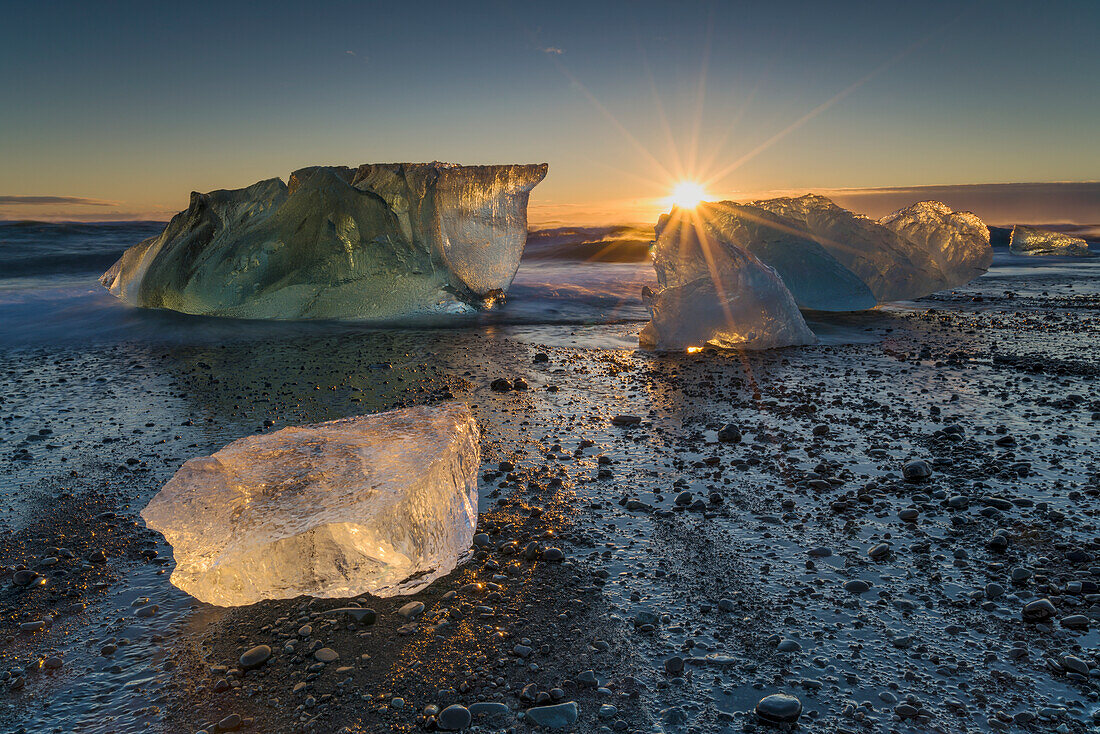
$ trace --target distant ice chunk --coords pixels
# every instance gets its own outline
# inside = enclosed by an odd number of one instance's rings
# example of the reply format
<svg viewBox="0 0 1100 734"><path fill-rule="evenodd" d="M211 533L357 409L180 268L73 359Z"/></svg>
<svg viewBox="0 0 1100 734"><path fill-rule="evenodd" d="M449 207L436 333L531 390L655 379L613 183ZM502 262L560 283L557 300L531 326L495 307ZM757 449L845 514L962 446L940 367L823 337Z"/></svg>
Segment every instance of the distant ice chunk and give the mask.
<svg viewBox="0 0 1100 734"><path fill-rule="evenodd" d="M943 275L947 287L957 287L965 284L986 272L992 263L993 255L988 228L981 219L971 212L955 212L948 205L935 201L922 201L880 219L878 223L892 230L927 253Z"/></svg>
<svg viewBox="0 0 1100 734"><path fill-rule="evenodd" d="M842 265L864 282L878 303L919 298L968 281L959 279L966 272L983 273L992 257L987 228L973 214L954 215L946 206L936 202L924 202L892 214L877 222L839 207L827 198L816 194L793 198L780 198L750 203L782 218L787 226L806 235L818 243ZM950 267L946 272L941 263Z"/></svg>
<svg viewBox="0 0 1100 734"><path fill-rule="evenodd" d="M1087 243L1084 239L1073 237L1063 233L1020 225L1015 225L1012 230L1009 248L1012 253L1020 255L1047 256L1086 256L1090 254Z"/></svg>
<svg viewBox="0 0 1100 734"><path fill-rule="evenodd" d="M644 291L643 296L651 312L651 319L639 335L639 345L660 350L681 350L709 345L729 349L764 349L813 343L816 339L807 326L793 297L776 272L753 255L727 239L722 239L715 229L697 226L691 215L675 208L672 214L663 216L658 225L654 262L658 279L658 291Z"/></svg>
<svg viewBox="0 0 1100 734"><path fill-rule="evenodd" d="M309 167L292 173L288 185L275 178L242 189L192 194L189 209L176 215L162 234L132 247L100 279L110 292L132 305L208 315L261 319L347 319L389 321L413 316L470 312L507 289L518 267L526 237L526 211L530 190L545 177L547 165L462 166L440 163L367 164L357 167Z"/></svg>
<svg viewBox="0 0 1100 734"><path fill-rule="evenodd" d="M211 456L188 460L141 513L147 525L163 534L172 547L176 565L170 581L199 600L225 607L305 595L342 598L367 593L384 596L412 593L454 569L470 548L477 521L477 474L480 462L478 428L467 407L457 402L293 427L236 440Z"/></svg>

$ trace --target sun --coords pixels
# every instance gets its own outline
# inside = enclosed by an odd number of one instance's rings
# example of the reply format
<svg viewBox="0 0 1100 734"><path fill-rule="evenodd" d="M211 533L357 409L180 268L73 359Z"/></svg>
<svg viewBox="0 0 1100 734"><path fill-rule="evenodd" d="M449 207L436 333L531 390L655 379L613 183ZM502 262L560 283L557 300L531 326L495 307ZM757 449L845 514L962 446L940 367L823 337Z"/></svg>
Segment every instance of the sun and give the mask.
<svg viewBox="0 0 1100 734"><path fill-rule="evenodd" d="M684 181L677 184L673 189L669 198L671 205L685 209L693 209L708 196L702 185L698 183L688 181Z"/></svg>

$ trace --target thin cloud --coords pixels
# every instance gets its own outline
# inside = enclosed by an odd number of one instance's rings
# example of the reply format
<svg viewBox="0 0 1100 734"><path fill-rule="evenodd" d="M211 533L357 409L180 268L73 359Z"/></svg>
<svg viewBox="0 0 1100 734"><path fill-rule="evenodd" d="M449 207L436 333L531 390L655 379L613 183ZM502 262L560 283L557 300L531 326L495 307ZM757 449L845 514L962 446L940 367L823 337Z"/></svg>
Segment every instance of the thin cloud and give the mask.
<svg viewBox="0 0 1100 734"><path fill-rule="evenodd" d="M73 205L107 207L113 207L118 206L119 202L81 197L57 196L33 196L11 195L0 195L0 205Z"/></svg>
<svg viewBox="0 0 1100 734"><path fill-rule="evenodd" d="M552 46L541 49L544 53L552 55L561 55L565 52L560 48Z"/></svg>

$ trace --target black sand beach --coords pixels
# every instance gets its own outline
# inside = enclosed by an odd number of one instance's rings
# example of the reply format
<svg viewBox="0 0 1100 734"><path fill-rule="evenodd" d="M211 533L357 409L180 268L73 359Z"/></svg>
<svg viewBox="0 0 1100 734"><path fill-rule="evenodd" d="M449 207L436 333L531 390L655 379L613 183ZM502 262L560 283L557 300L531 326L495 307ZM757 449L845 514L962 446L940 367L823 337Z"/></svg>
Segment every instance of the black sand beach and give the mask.
<svg viewBox="0 0 1100 734"><path fill-rule="evenodd" d="M639 325L486 325L454 330L302 332L222 343L167 341L12 346L4 350L2 424L3 540L3 729L14 731L409 731L437 727L442 709L461 703L483 731L533 731L528 709L575 702L578 731L751 731L761 726L751 709L767 693L791 693L804 704L799 731L1088 731L1095 727L1100 533L1096 433L1100 425L1098 283L1089 266L1050 262L995 269L968 287L908 306L810 319L821 345L759 353L661 355L626 348ZM253 432L445 399L470 403L483 436L479 538L470 562L414 597L284 601L226 610L199 604L167 583L172 551L136 515L183 461ZM243 672L239 657L259 644L273 651L263 666ZM908 482L903 466L925 460L932 476ZM337 611L353 604L376 612L373 625ZM406 619L396 611L411 599L425 603L423 612ZM500 377L527 385L501 393L489 387Z"/></svg>

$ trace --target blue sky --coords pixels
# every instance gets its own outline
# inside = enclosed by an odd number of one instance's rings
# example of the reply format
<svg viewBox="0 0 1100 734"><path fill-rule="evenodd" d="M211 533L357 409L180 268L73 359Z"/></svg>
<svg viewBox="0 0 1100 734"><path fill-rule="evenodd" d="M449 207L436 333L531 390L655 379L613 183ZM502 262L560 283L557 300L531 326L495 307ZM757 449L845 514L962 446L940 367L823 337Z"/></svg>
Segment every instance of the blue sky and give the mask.
<svg viewBox="0 0 1100 734"><path fill-rule="evenodd" d="M1100 2L657 2L308 3L271 1L262 3L24 3L5 6L0 42L0 216L162 216L185 207L189 191L242 186L310 164L436 159L464 163L549 162L551 172L532 197L535 218L646 217L677 178L704 179L716 198L776 190L1012 182L1096 180L1100 177L1100 58L1093 48L1100 23ZM90 198L100 204L19 203L24 196Z"/></svg>

